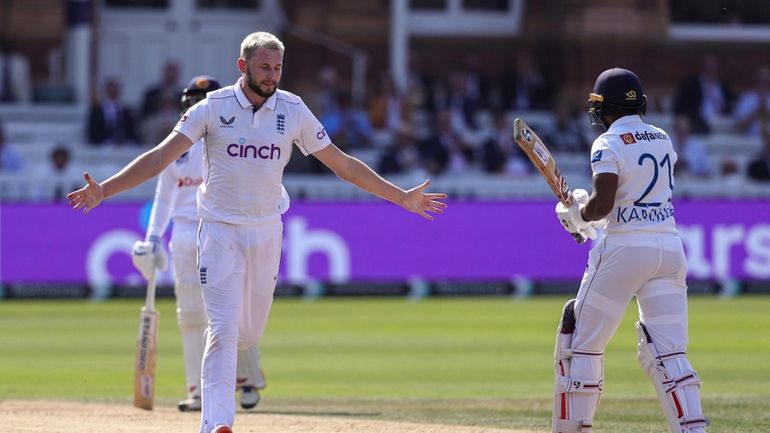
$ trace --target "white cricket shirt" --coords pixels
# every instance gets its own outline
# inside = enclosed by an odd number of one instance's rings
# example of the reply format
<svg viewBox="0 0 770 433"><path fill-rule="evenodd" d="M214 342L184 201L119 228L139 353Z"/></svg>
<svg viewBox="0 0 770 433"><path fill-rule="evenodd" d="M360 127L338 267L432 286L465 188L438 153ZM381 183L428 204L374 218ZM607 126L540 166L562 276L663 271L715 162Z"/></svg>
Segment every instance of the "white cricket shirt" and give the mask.
<svg viewBox="0 0 770 433"><path fill-rule="evenodd" d="M325 130L299 96L279 89L256 112L241 89L240 80L235 84L209 93L205 99L189 109L174 129L194 141L204 137L203 174L203 183L198 190L198 210L201 219L241 225L253 225L273 219L280 215L283 170L290 158L293 146L297 145L305 156L327 147L331 142Z"/></svg>
<svg viewBox="0 0 770 433"><path fill-rule="evenodd" d="M162 237L172 217L176 223L187 223L198 224L198 214L196 200L196 191L203 182L202 169L202 140L197 140L190 149L162 171L158 178L146 236L148 240L152 236Z"/></svg>
<svg viewBox="0 0 770 433"><path fill-rule="evenodd" d="M662 234L677 234L673 206L671 200L674 183L673 170L677 157L670 139L664 130L643 122L638 114L617 119L605 133L599 136L593 143L591 153L591 163L593 174L606 173L614 173L620 177L613 210L607 217L608 223L606 230L607 234L618 233L641 234L649 233Z"/></svg>

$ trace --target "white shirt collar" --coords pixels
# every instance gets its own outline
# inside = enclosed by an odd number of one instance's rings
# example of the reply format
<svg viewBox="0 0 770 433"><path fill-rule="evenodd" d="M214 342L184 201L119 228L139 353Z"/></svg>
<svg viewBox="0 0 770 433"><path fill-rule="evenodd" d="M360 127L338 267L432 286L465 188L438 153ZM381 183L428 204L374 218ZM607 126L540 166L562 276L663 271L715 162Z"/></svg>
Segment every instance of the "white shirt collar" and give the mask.
<svg viewBox="0 0 770 433"><path fill-rule="evenodd" d="M629 124L642 122L640 115L637 114L633 115L627 115L620 118L614 121L608 130L608 132L623 128Z"/></svg>
<svg viewBox="0 0 770 433"><path fill-rule="evenodd" d="M234 90L235 96L239 103L243 109L253 109L253 105L248 99L242 89L241 84L244 78L239 78L234 86ZM277 102L276 92L268 98L262 106L262 107L267 108L274 112Z"/></svg>

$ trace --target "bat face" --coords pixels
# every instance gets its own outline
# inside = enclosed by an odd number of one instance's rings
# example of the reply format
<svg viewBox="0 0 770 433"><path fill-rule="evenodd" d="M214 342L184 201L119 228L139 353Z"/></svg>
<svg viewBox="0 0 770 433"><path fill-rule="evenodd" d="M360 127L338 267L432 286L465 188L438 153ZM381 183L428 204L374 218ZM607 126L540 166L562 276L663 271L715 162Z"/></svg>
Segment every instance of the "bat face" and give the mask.
<svg viewBox="0 0 770 433"><path fill-rule="evenodd" d="M157 311L148 309L144 306L140 315L139 331L136 350L134 392L134 406L148 410L152 410L154 401L154 386L156 359L157 337L158 333L159 315Z"/></svg>
<svg viewBox="0 0 770 433"><path fill-rule="evenodd" d="M553 192L564 206L569 206L573 204L574 200L571 189L565 179L558 167L555 160L539 137L525 122L520 119L515 119L514 124L514 139L527 156L540 172ZM579 233L573 233L572 235L578 243L585 243L585 238Z"/></svg>
<svg viewBox="0 0 770 433"><path fill-rule="evenodd" d="M530 128L520 119L516 119L514 123L514 139L531 161L539 170L551 189L560 201L566 206L570 205L573 201L570 188L552 156L545 145L536 133Z"/></svg>

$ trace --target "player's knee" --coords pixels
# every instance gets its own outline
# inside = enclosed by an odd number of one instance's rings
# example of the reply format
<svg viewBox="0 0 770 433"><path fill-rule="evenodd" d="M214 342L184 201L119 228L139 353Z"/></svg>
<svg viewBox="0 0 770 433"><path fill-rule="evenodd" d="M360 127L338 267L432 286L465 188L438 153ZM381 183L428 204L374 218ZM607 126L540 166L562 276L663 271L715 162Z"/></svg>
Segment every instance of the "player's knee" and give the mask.
<svg viewBox="0 0 770 433"><path fill-rule="evenodd" d="M233 343L237 343L238 337L238 324L237 320L221 319L211 319L209 322L208 333L208 337L212 342L225 341L232 341Z"/></svg>
<svg viewBox="0 0 770 433"><path fill-rule="evenodd" d="M177 314L178 324L180 329L184 330L193 329L199 329L207 327L207 320L206 316L205 311L200 310L196 311L187 311L177 310Z"/></svg>

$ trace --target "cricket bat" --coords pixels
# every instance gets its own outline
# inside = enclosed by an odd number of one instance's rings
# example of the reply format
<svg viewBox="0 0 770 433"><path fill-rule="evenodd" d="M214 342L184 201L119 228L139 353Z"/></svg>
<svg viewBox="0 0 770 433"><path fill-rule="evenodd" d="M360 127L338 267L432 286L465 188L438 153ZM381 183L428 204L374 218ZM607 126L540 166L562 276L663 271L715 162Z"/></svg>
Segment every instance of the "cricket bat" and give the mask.
<svg viewBox="0 0 770 433"><path fill-rule="evenodd" d="M156 355L159 318L159 313L155 308L156 274L154 271L148 282L145 305L141 308L138 338L136 349L134 389L134 406L143 409L152 410L154 404L155 382Z"/></svg>
<svg viewBox="0 0 770 433"><path fill-rule="evenodd" d="M557 163L543 142L535 132L522 120L518 118L514 120L513 133L515 141L541 173L545 180L560 202L567 207L573 204L572 191L558 167ZM585 243L585 238L579 233L572 233L572 235L578 243Z"/></svg>

